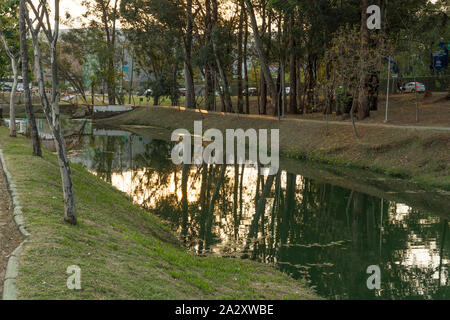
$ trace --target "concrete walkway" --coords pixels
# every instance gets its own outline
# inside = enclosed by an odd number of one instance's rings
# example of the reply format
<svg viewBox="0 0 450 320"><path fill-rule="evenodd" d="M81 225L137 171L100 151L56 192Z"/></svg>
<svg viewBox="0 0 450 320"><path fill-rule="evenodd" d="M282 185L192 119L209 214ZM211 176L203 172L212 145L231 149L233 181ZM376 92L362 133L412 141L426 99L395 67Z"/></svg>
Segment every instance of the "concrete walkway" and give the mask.
<svg viewBox="0 0 450 320"><path fill-rule="evenodd" d="M19 245L22 240L22 238L13 219L13 209L10 194L7 188L6 179L2 168L2 164L0 162L0 298L2 297L3 291L3 283L9 256Z"/></svg>

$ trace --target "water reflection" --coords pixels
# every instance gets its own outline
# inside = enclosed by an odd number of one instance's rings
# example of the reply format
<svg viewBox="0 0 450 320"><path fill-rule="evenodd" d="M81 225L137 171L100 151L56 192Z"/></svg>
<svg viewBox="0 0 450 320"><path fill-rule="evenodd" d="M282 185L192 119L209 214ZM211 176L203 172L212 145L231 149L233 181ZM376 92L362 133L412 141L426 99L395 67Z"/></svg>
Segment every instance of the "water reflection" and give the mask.
<svg viewBox="0 0 450 320"><path fill-rule="evenodd" d="M90 130L69 140L71 160L82 164L103 179L132 196L133 201L170 222L188 248L200 255L215 255L254 259L274 265L295 277L306 277L320 294L332 298L372 299L377 298L390 299L407 298L450 299L448 271L450 240L448 233L448 220L443 216L423 211L399 202L385 199L325 183L286 171L281 171L275 176L260 176L256 167L237 165L204 165L200 167L188 165L174 166L170 159L171 143L146 137L140 137L118 131ZM369 265L379 265L382 273L382 289L373 291L368 290L366 284L368 276L366 270Z"/></svg>
<svg viewBox="0 0 450 320"><path fill-rule="evenodd" d="M126 131L97 129L88 121L66 121L63 125L70 157L73 162L81 163L95 174L131 196L133 201L168 221L176 228L181 239L189 249L200 255L214 255L253 259L273 265L295 277L303 277L309 280L323 296L339 299L397 299L401 298L450 299L449 260L450 237L448 233L448 198L438 202L433 196L424 199L429 205L411 204L411 199L419 198L415 191L409 190L415 197L400 197L398 190L385 190L385 195L396 195L388 200L362 192L360 187L353 190L327 183L285 170L274 176L260 176L256 167L237 165L174 166L170 159L171 143L147 137L136 136ZM368 290L366 284L367 277L366 270L369 265L379 265L382 273L382 289L374 291ZM38 126L43 144L52 151L53 144L46 122L39 119ZM26 133L26 122L19 120L19 129Z"/></svg>

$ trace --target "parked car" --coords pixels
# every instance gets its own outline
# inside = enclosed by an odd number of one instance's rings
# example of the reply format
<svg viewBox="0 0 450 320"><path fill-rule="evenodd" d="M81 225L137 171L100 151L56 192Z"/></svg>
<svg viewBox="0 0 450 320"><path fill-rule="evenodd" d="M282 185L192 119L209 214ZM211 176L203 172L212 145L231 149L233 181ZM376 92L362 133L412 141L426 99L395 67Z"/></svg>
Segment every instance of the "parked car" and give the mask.
<svg viewBox="0 0 450 320"><path fill-rule="evenodd" d="M152 89L148 88L150 89L146 89L143 93L144 96L148 98L152 96L152 93L153 95Z"/></svg>
<svg viewBox="0 0 450 320"><path fill-rule="evenodd" d="M7 82L4 82L0 83L0 91L5 92L11 92L12 88L12 83Z"/></svg>
<svg viewBox="0 0 450 320"><path fill-rule="evenodd" d="M258 95L257 88L253 87L249 87L248 89L249 93L249 96L256 96ZM242 94L245 96L247 95L246 90L243 90Z"/></svg>
<svg viewBox="0 0 450 320"><path fill-rule="evenodd" d="M24 87L22 82L19 82L17 85L17 92L24 92ZM32 85L30 82L29 86L30 90L32 89Z"/></svg>
<svg viewBox="0 0 450 320"><path fill-rule="evenodd" d="M424 84L423 84L419 82L408 82L410 83L406 83L402 89L403 91L407 93L420 92L424 92L426 91L425 88Z"/></svg>
<svg viewBox="0 0 450 320"><path fill-rule="evenodd" d="M186 88L181 88L179 89L181 96L186 96L186 92L187 92Z"/></svg>

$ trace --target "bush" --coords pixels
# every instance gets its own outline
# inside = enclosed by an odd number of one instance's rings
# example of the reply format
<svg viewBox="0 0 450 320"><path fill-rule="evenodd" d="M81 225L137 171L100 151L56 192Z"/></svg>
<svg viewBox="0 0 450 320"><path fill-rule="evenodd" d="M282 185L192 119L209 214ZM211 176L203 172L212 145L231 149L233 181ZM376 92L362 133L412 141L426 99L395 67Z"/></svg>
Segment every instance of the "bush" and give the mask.
<svg viewBox="0 0 450 320"><path fill-rule="evenodd" d="M353 103L353 99L352 95L345 90L340 90L340 91L336 93L336 99L337 109L341 114L350 113L351 108Z"/></svg>

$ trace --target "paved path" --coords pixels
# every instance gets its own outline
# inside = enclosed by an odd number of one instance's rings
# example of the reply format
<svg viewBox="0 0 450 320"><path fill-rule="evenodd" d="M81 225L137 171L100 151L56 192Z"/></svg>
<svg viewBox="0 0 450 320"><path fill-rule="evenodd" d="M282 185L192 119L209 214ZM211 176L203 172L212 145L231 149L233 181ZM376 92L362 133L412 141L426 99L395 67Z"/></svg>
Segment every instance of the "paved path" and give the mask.
<svg viewBox="0 0 450 320"><path fill-rule="evenodd" d="M216 115L233 115L238 117L249 118L253 118L271 120L277 120L277 117L267 115L247 114L226 113L222 112L213 111L209 111L201 109L188 109L184 107L162 106L153 106L150 108L161 108L172 109L180 111L194 112L198 113ZM356 122L356 126L373 127L393 128L398 129L430 130L445 131L450 131L450 127L432 126L410 125L400 125L385 123L378 123ZM281 121L294 121L298 122L311 123L326 124L325 120L310 119L306 119L294 118L293 116L289 116L281 119ZM345 125L349 126L352 124L351 121L334 121L328 121L329 124L336 125Z"/></svg>
<svg viewBox="0 0 450 320"><path fill-rule="evenodd" d="M398 129L406 129L427 130L450 131L450 127L427 126L401 125L388 124L380 123L374 123L356 122L356 126L375 127L393 128ZM327 121L323 120L303 119L287 118L286 120L292 121L305 122L313 122L325 124ZM344 125L351 125L351 121L328 121L329 124Z"/></svg>
<svg viewBox="0 0 450 320"><path fill-rule="evenodd" d="M21 237L13 218L12 204L10 195L7 188L6 179L0 162L0 300L3 292L3 282L9 255L17 248L21 241Z"/></svg>

